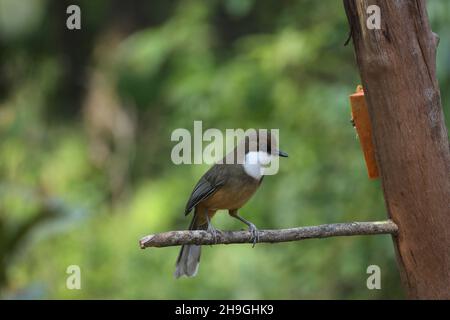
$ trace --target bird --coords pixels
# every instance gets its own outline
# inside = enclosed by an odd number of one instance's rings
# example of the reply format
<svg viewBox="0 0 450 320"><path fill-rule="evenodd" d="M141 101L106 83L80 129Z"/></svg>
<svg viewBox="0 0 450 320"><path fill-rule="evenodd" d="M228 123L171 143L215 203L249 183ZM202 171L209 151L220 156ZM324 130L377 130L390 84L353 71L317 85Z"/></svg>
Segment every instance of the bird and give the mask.
<svg viewBox="0 0 450 320"><path fill-rule="evenodd" d="M268 134L267 130L254 130L246 134L236 147L220 161L215 163L198 181L191 194L185 208L185 216L194 210L193 217L189 226L189 230L205 230L211 233L216 240L218 230L210 223L212 218L218 210L227 210L230 216L239 220L248 226L248 230L251 231L253 247L258 240L258 230L254 224L240 216L238 212L253 195L261 184L264 177L264 170L270 163L274 157L288 157L287 153L278 149L276 136L272 132ZM192 277L197 274L201 255L201 245L182 245L176 262L175 279L183 276Z"/></svg>

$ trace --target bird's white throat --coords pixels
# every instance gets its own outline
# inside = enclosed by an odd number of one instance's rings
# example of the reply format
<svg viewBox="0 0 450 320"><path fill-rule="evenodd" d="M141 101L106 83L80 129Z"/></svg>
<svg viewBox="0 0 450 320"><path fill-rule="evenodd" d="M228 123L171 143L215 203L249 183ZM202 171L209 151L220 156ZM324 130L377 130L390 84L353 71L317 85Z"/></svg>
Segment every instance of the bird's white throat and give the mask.
<svg viewBox="0 0 450 320"><path fill-rule="evenodd" d="M269 153L262 151L250 151L245 156L245 160L243 165L246 173L247 174L255 179L259 180L264 174L264 167L270 164L272 157Z"/></svg>

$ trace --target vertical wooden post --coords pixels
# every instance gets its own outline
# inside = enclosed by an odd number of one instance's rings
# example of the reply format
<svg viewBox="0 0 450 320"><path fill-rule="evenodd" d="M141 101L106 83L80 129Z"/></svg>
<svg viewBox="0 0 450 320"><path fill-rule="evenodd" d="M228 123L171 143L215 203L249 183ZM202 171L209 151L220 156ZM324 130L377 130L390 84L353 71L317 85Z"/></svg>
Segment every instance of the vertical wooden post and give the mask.
<svg viewBox="0 0 450 320"><path fill-rule="evenodd" d="M356 57L369 108L378 168L380 172L388 214L399 227L399 234L394 240L401 277L409 298L428 299L450 299L450 153L447 129L445 125L435 67L435 58L438 39L432 32L428 21L425 0L344 0L344 6L351 29ZM367 13L369 5L377 5L380 9L381 29L368 29L367 22L373 12Z"/></svg>

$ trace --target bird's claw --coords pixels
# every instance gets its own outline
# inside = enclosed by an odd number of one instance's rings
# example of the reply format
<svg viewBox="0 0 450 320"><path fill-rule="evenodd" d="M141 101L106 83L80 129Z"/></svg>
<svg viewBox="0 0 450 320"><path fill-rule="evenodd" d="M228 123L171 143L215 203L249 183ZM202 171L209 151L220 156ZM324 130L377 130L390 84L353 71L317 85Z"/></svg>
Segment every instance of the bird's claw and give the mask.
<svg viewBox="0 0 450 320"><path fill-rule="evenodd" d="M253 244L252 247L253 249L258 241L259 243L259 232L255 225L251 223L250 223L248 231L251 233L251 240Z"/></svg>
<svg viewBox="0 0 450 320"><path fill-rule="evenodd" d="M221 231L217 229L210 223L208 226L207 231L209 233L212 235L214 244L217 244L217 241L218 233L221 232Z"/></svg>

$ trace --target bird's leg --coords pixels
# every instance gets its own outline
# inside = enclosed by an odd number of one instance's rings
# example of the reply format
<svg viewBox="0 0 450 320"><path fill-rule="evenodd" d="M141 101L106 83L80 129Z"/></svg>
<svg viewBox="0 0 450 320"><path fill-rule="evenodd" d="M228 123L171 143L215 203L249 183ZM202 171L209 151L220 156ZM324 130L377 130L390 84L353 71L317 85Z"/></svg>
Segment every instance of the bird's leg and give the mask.
<svg viewBox="0 0 450 320"><path fill-rule="evenodd" d="M211 222L210 218L208 214L208 209L205 209L205 216L207 223L207 232L211 233L212 236L214 240L214 243L217 243L217 233L219 230L214 227Z"/></svg>
<svg viewBox="0 0 450 320"><path fill-rule="evenodd" d="M248 231L251 233L252 237L251 239L253 244L252 247L256 246L255 245L259 240L259 235L258 230L254 224L247 220L243 218L238 214L237 210L230 210L229 212L230 216L231 216L239 220L248 226Z"/></svg>

